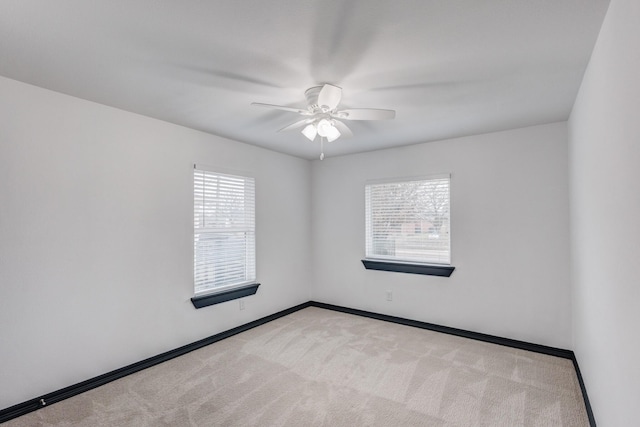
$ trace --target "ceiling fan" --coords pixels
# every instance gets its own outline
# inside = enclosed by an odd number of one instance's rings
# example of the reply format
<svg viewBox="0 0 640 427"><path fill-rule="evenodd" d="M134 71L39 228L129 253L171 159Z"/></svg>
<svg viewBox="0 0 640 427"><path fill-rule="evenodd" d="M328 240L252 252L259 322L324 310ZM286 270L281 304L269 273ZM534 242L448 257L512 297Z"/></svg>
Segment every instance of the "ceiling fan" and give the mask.
<svg viewBox="0 0 640 427"><path fill-rule="evenodd" d="M331 142L342 136L348 137L353 135L351 131L341 120L378 120L393 119L395 115L395 110L377 109L350 109L338 110L342 95L342 91L340 87L329 84L312 87L305 91L308 105L305 109L253 102L252 105L297 113L305 117L279 130L278 132L296 129L303 127L301 133L312 142L319 134L321 146L321 161L324 157L323 148L324 139Z"/></svg>

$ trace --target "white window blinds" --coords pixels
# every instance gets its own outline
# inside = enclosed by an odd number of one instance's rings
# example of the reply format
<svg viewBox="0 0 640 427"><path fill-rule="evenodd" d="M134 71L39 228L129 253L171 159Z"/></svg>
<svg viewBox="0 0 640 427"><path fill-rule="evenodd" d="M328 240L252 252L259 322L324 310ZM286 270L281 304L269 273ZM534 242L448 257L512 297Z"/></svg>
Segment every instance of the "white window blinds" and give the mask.
<svg viewBox="0 0 640 427"><path fill-rule="evenodd" d="M407 181L369 184L365 186L366 210L366 258L436 264L450 264L450 180L448 176Z"/></svg>
<svg viewBox="0 0 640 427"><path fill-rule="evenodd" d="M224 174L195 169L194 173L194 285L196 294L211 292L219 288L245 284L255 281L255 178Z"/></svg>

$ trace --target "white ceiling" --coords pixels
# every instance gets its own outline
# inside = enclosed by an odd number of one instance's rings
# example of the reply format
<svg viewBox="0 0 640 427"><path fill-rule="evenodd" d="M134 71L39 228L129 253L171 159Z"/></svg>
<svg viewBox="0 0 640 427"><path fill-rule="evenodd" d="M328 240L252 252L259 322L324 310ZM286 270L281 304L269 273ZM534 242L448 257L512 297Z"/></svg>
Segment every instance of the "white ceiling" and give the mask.
<svg viewBox="0 0 640 427"><path fill-rule="evenodd" d="M305 108L305 89L326 82L343 87L342 107L396 109L396 120L375 122L348 122L356 136L340 139L324 146L327 157L565 120L567 120L608 5L608 0L363 0L359 1L277 0L172 1L168 0L1 0L0 5L0 75L67 94L304 158L317 158L320 148L296 131L277 133L278 129L299 119L295 113L251 107L252 101Z"/></svg>

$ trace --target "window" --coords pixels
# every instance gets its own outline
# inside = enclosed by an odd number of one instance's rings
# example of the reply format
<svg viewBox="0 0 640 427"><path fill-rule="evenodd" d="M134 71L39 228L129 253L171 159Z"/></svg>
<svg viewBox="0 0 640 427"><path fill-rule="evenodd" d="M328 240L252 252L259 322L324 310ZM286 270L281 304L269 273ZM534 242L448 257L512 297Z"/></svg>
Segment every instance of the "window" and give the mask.
<svg viewBox="0 0 640 427"><path fill-rule="evenodd" d="M196 166L194 172L194 286L196 295L224 290L249 284L255 281L255 178L218 173L200 169Z"/></svg>
<svg viewBox="0 0 640 427"><path fill-rule="evenodd" d="M450 265L450 179L448 175L435 177L392 182L373 183L365 185L366 215L366 259L379 260L395 262Z"/></svg>

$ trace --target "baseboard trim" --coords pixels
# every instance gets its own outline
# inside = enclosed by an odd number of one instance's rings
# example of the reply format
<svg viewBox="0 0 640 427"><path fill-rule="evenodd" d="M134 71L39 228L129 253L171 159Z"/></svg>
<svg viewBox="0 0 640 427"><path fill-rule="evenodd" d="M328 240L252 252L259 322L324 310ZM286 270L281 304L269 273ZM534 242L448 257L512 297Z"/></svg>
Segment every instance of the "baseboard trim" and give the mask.
<svg viewBox="0 0 640 427"><path fill-rule="evenodd" d="M82 393L137 372L188 353L290 314L311 306L395 323L491 343L535 352L572 360L577 374L589 420L591 427L596 427L595 420L576 358L573 351L536 344L465 330L408 319L314 301L309 301L265 317L166 352L90 379L9 407L0 411L0 423L2 423Z"/></svg>
<svg viewBox="0 0 640 427"><path fill-rule="evenodd" d="M317 307L376 319L429 330L481 341L487 342L549 355L568 359L572 359L573 351L521 341L465 330L424 322L382 314L319 302L311 301L309 305Z"/></svg>
<svg viewBox="0 0 640 427"><path fill-rule="evenodd" d="M429 323L356 309L319 302L314 301L310 301L309 305L315 307L371 318L443 333L500 345L535 352L567 359L572 361L576 372L589 421L591 427L596 427L596 423L584 383L575 354L573 351L496 336Z"/></svg>
<svg viewBox="0 0 640 427"><path fill-rule="evenodd" d="M149 358L107 373L21 403L15 405L0 411L0 423L2 423L71 397L148 368L206 346L274 320L310 306L310 302L306 302L223 332Z"/></svg>
<svg viewBox="0 0 640 427"><path fill-rule="evenodd" d="M583 398L587 413L589 421L591 427L596 427L596 423L595 419L589 399L587 393L586 387L576 358L574 354L572 359L576 372L582 393Z"/></svg>

